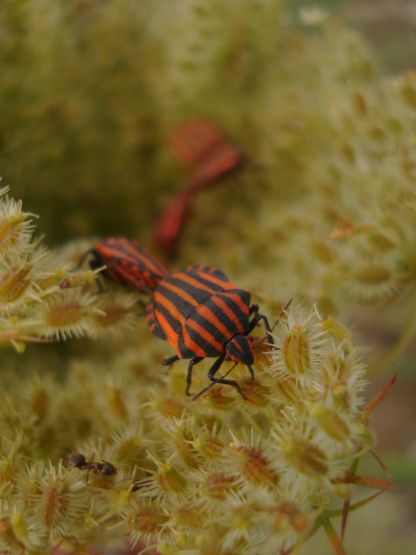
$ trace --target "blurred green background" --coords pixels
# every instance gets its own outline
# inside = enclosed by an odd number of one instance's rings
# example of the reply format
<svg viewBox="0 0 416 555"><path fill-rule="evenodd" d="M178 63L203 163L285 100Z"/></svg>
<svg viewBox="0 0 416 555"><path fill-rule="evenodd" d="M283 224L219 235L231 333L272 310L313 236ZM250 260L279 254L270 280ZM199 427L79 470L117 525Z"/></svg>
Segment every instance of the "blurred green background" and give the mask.
<svg viewBox="0 0 416 555"><path fill-rule="evenodd" d="M364 33L387 72L393 74L399 71L415 67L416 61L416 3L412 0L318 0L314 1L302 0L290 0L294 10L304 7L319 6L337 14L345 20L349 21L352 26Z"/></svg>

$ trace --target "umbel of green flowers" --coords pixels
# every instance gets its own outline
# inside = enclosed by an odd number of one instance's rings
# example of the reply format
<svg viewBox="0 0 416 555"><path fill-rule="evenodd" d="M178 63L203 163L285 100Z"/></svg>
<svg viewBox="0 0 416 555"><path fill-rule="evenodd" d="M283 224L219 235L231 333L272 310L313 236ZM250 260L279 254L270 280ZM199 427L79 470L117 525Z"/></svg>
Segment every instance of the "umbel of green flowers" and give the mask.
<svg viewBox="0 0 416 555"><path fill-rule="evenodd" d="M154 546L161 554L172 555L188 552L197 555L225 554L270 555L299 548L321 524L340 543L331 522L351 495L350 484L384 488L384 481L355 475L357 461L374 446L374 437L367 425L368 408L363 407L364 366L346 328L330 317L322 318L315 308L302 308L295 302L283 313L273 332L274 346L266 345L261 335L254 341L256 356L254 380L247 375L246 367L233 369L233 378L239 381L246 400L232 388L215 385L194 401L184 395L185 369L179 362L169 374L161 369L164 343L151 335L144 322L136 324L138 309L133 297L109 287L97 294L93 273L74 269L79 245L52 254L33 239L33 217L3 192L0 203L2 339L17 347L28 341L86 335L105 335L105 342L98 339L95 352L77 359L62 359L47 371L33 360L26 371L3 368L0 377L0 549L9 555L57 553L58 546L66 553L77 553L93 544L105 551L112 543L138 545L144 549ZM67 463L69 454L82 453L88 463L110 462L118 471L107 474L92 464L78 468ZM199 365L192 386L195 393L207 386L206 365Z"/></svg>
<svg viewBox="0 0 416 555"><path fill-rule="evenodd" d="M414 75L384 79L361 37L330 18L302 17L287 8L285 0L140 0L109 0L103 3L90 0L4 0L0 7L0 71L1 171L40 213L54 240L64 236L122 233L143 238L150 235L154 219L188 175L168 150L167 136L176 124L190 118L205 118L216 123L245 151L248 161L244 169L216 189L201 195L182 247L182 260L197 262L210 255L224 270L232 272L248 288L274 299L274 277L278 271L280 302L296 295L319 305L324 314L359 304L389 301L410 287L414 291L416 242L415 227L415 136L416 80Z"/></svg>

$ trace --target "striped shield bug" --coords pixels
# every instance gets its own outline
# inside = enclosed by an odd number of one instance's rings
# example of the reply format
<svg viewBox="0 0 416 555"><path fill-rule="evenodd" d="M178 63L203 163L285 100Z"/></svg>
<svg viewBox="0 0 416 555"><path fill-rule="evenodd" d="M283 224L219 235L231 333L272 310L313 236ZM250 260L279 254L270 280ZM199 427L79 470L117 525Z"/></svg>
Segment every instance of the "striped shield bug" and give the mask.
<svg viewBox="0 0 416 555"><path fill-rule="evenodd" d="M224 361L232 361L236 364L240 363L247 366L253 378L254 353L253 346L249 333L262 321L268 331L270 343L273 343L270 326L267 318L259 312L259 305L250 305L250 293L241 289L229 280L223 272L213 267L192 266L183 271L164 276L158 283L146 308L146 318L151 331L154 335L169 342L174 348L177 354L165 360L162 364L169 365L180 359L189 359L186 383L186 395L190 394L193 367L205 358L216 357L207 374L212 384L219 383L234 386L244 398L240 385L234 380L215 376Z"/></svg>
<svg viewBox="0 0 416 555"><path fill-rule="evenodd" d="M245 159L244 154L226 138L222 131L216 125L204 120L189 120L175 128L170 137L170 142L172 149L179 160L184 164L193 168L185 184L167 207L157 222L154 229L154 240L159 249L168 256L173 254L177 245L180 234L184 227L188 218L192 198L196 193L217 183L227 174L241 166Z"/></svg>
<svg viewBox="0 0 416 555"><path fill-rule="evenodd" d="M91 268L94 269L105 266L102 274L109 279L119 284L127 286L141 293L149 293L154 290L158 283L168 272L165 266L144 248L141 244L136 241L122 237L115 237L95 242L94 246L89 252L92 256L90 263Z"/></svg>

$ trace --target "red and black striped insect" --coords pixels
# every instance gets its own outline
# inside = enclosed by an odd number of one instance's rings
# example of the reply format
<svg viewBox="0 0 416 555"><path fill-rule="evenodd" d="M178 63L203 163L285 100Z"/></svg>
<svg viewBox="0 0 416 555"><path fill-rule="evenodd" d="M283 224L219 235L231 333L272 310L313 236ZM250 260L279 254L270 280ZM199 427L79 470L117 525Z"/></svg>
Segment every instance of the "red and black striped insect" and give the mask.
<svg viewBox="0 0 416 555"><path fill-rule="evenodd" d="M259 308L257 304L250 305L250 293L240 288L229 280L223 272L213 267L194 266L163 277L156 287L146 309L147 321L153 334L168 341L174 348L177 354L165 360L162 364L169 365L180 359L189 359L187 375L186 395L190 394L193 367L205 358L216 357L207 374L212 383L219 383L233 386L244 396L238 383L234 380L215 376L225 360L246 365L254 378L252 366L254 359L252 340L249 334L262 320L268 332L272 330L266 317L259 313Z"/></svg>
<svg viewBox="0 0 416 555"><path fill-rule="evenodd" d="M173 151L181 162L194 168L186 183L165 210L155 225L154 234L155 243L165 255L169 256L173 254L181 233L189 215L193 196L200 191L215 184L232 171L240 167L245 160L245 156L242 151L231 143L217 126L208 121L195 119L187 121L175 128L170 137L170 143Z"/></svg>
<svg viewBox="0 0 416 555"><path fill-rule="evenodd" d="M115 237L96 242L94 246L87 254L91 255L90 265L92 269L96 269L105 266L102 275L115 282L121 285L127 286L141 293L145 293L150 294L155 288L164 275L168 274L167 268L151 254L137 241L120 237Z"/></svg>
<svg viewBox="0 0 416 555"><path fill-rule="evenodd" d="M180 359L189 359L187 376L186 395L190 394L193 367L203 359L212 357L216 358L207 375L213 384L220 383L233 386L244 396L238 383L234 380L215 376L224 361L232 361L236 364L240 363L247 366L252 377L254 376L252 366L254 362L253 345L249 333L262 321L268 333L269 341L273 342L270 334L272 330L266 317L259 313L258 305L250 303L251 295L230 281L222 271L214 267L192 266L182 271L169 274L167 270L162 264L138 243L124 238L111 238L97 243L92 251L95 257L92 262L94 268L100 264L107 264L105 274L116 282L130 287L141 293L149 294L150 298L146 306L146 317L150 330L156 336L169 342L174 348L177 354L165 360L163 365L169 365Z"/></svg>

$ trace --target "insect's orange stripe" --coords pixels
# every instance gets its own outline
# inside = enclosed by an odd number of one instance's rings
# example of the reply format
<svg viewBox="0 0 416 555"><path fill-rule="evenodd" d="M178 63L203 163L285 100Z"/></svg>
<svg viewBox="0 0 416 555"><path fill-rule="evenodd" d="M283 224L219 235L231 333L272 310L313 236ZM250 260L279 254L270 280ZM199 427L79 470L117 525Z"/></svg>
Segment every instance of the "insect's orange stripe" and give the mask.
<svg viewBox="0 0 416 555"><path fill-rule="evenodd" d="M185 326L182 330L182 333L183 341L186 347L197 355L200 356L204 357L206 356L206 352L196 343L192 340Z"/></svg>
<svg viewBox="0 0 416 555"><path fill-rule="evenodd" d="M237 294L231 293L227 293L227 295L231 300L235 302L244 314L247 314L248 310L247 304L243 302L243 301L239 295Z"/></svg>
<svg viewBox="0 0 416 555"><path fill-rule="evenodd" d="M218 278L214 275L207 271L202 270L200 273L204 275L200 275L204 280L212 282L212 283L222 287L225 289L238 289L237 285L236 285L228 280ZM214 270L217 268L211 268Z"/></svg>
<svg viewBox="0 0 416 555"><path fill-rule="evenodd" d="M106 244L101 243L97 243L96 245L96 249L99 253L105 257L109 258L113 257L122 258L127 258L128 260L132 260L130 258L116 248L107 246Z"/></svg>
<svg viewBox="0 0 416 555"><path fill-rule="evenodd" d="M186 319L186 325L195 331L204 339L211 345L220 351L224 351L223 345L220 344L206 329L201 326L191 318Z"/></svg>
<svg viewBox="0 0 416 555"><path fill-rule="evenodd" d="M109 239L110 245L103 243L98 243L98 250L101 250L105 256L112 256L126 260L136 265L138 261L151 269L157 273L161 273L161 271L157 269L159 265L164 273L166 273L166 271L161 264L153 260L149 255L140 252L139 248L134 247L128 240L120 238L121 239ZM131 256L129 256L123 249L127 250Z"/></svg>
<svg viewBox="0 0 416 555"><path fill-rule="evenodd" d="M171 291L184 300L193 306L197 306L200 304L194 298L181 288L173 284L168 281L164 281L162 286Z"/></svg>
<svg viewBox="0 0 416 555"><path fill-rule="evenodd" d="M217 296L212 296L212 300L217 306L223 310L223 311L228 317L231 320L236 324L237 328L237 329L241 329L242 324L238 318L235 314L222 299Z"/></svg>
<svg viewBox="0 0 416 555"><path fill-rule="evenodd" d="M225 338L230 337L230 330L228 330L226 326L222 323L211 309L211 308L203 304L198 307L197 313L214 325L222 334Z"/></svg>
<svg viewBox="0 0 416 555"><path fill-rule="evenodd" d="M174 276L176 277L182 281L198 289L214 294L217 292L213 290L213 289L196 280L191 277L186 273L179 273Z"/></svg>
<svg viewBox="0 0 416 555"><path fill-rule="evenodd" d="M131 245L128 241L123 241L123 247L137 260L138 259L143 263L145 267L148 267L152 271L157 274L163 273L161 266L158 266L156 262L153 261L151 257L146 254L141 252L136 248Z"/></svg>
<svg viewBox="0 0 416 555"><path fill-rule="evenodd" d="M97 251L105 258L112 258L112 257L124 260L133 264L137 264L137 258L133 258L129 256L124 252L120 250L115 247L110 247L102 244L98 244Z"/></svg>
<svg viewBox="0 0 416 555"><path fill-rule="evenodd" d="M157 318L159 322L161 327L165 333L167 337L167 341L172 345L173 345L176 350L178 350L178 334L171 327L169 323L162 313L158 312L157 314Z"/></svg>
<svg viewBox="0 0 416 555"><path fill-rule="evenodd" d="M180 323L183 321L183 317L176 306L160 292L159 292L155 295L155 299L156 303L161 305L170 313L172 317Z"/></svg>

